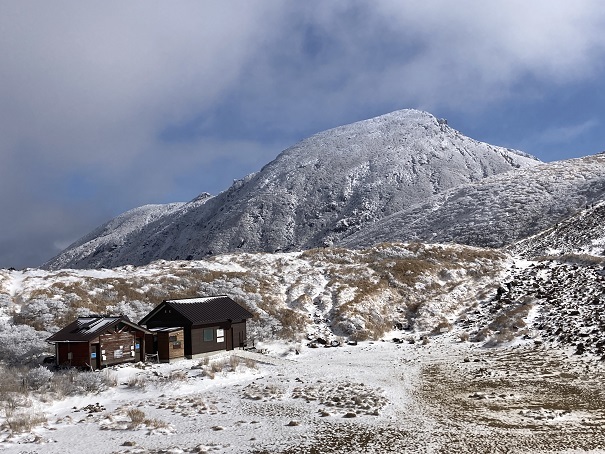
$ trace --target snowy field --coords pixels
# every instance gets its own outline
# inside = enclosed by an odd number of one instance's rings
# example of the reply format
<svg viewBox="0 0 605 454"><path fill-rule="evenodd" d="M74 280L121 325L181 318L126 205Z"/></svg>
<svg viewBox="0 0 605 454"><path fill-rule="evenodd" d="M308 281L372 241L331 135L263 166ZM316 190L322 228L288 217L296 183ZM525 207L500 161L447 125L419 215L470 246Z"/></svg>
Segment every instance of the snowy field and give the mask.
<svg viewBox="0 0 605 454"><path fill-rule="evenodd" d="M573 355L573 350L547 349L533 342L489 349L445 335L422 342L371 342L328 348L312 348L291 344L265 344L266 354L236 351L236 358L224 352L202 360L185 360L171 364L155 364L143 369L128 365L103 372L115 375L117 385L101 393L46 402L32 396L32 409L45 415L46 421L28 434L14 435L0 431L0 451L8 453L153 453L165 452L262 453L379 453L605 452L605 396L602 388L605 366L593 357Z"/></svg>

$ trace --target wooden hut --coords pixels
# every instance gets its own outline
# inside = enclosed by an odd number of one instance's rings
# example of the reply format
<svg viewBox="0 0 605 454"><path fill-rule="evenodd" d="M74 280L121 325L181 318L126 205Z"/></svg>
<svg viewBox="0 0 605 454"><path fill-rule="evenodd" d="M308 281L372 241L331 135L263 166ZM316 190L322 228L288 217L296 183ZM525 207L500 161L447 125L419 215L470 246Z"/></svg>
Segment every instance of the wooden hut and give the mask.
<svg viewBox="0 0 605 454"><path fill-rule="evenodd" d="M48 343L54 343L56 362L58 366L84 367L96 370L108 366L122 363L144 361L145 357L145 334L150 334L149 331L137 325L124 316L89 316L79 318L47 339Z"/></svg>
<svg viewBox="0 0 605 454"><path fill-rule="evenodd" d="M165 353L177 350L182 346L183 357L192 358L205 353L223 350L229 350L245 346L246 338L246 321L254 315L226 295L214 296L182 299L166 300L161 303L138 323L155 334L147 336L148 353L157 351L162 361L168 361L172 359ZM182 344L178 336L179 330L182 330ZM172 334L163 336L167 332Z"/></svg>

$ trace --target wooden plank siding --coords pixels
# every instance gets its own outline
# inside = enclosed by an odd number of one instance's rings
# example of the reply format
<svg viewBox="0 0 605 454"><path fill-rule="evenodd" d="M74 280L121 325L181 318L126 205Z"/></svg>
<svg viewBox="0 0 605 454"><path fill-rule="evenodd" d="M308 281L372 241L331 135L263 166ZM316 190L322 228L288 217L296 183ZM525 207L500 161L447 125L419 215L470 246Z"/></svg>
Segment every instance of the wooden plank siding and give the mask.
<svg viewBox="0 0 605 454"><path fill-rule="evenodd" d="M61 367L89 367L91 363L90 355L91 356L90 346L88 342L62 342L56 344L57 365Z"/></svg>
<svg viewBox="0 0 605 454"><path fill-rule="evenodd" d="M111 333L107 333L99 335L99 340L101 352L101 366L103 367L126 362L135 362L135 336L133 332L123 331L125 332Z"/></svg>
<svg viewBox="0 0 605 454"><path fill-rule="evenodd" d="M111 365L144 360L145 334L151 334L148 330L133 323L126 316L110 316L92 315L78 318L62 329L48 338L47 341L55 344L57 362L57 366L85 367L95 369L100 369Z"/></svg>
<svg viewBox="0 0 605 454"><path fill-rule="evenodd" d="M225 334L227 330L218 326L204 326L200 327L192 328L192 355L197 355L214 351L222 350L226 350L225 335L222 336L223 342L217 342L217 330L223 329L223 334ZM205 330L212 333L211 338L206 339L204 335Z"/></svg>
<svg viewBox="0 0 605 454"><path fill-rule="evenodd" d="M232 348L243 348L246 343L247 334L246 329L246 323L245 321L236 323L231 324L232 333L231 337L232 341Z"/></svg>
<svg viewBox="0 0 605 454"><path fill-rule="evenodd" d="M184 329L172 331L163 331L157 333L157 343L159 358L160 361L165 362L169 362L172 360L183 358L185 357L185 340Z"/></svg>

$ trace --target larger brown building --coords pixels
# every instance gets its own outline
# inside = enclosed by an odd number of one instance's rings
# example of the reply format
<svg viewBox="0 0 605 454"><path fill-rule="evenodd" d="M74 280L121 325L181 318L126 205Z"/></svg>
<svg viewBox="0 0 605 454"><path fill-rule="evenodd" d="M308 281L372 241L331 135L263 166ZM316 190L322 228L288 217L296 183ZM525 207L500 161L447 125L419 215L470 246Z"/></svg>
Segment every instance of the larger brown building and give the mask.
<svg viewBox="0 0 605 454"><path fill-rule="evenodd" d="M231 350L245 346L247 337L246 326L246 320L254 316L248 311L226 295L170 300L165 300L138 323L144 326L154 335L146 335L146 353L153 354L157 352L160 361L169 361L180 357L193 358L205 353L223 350Z"/></svg>

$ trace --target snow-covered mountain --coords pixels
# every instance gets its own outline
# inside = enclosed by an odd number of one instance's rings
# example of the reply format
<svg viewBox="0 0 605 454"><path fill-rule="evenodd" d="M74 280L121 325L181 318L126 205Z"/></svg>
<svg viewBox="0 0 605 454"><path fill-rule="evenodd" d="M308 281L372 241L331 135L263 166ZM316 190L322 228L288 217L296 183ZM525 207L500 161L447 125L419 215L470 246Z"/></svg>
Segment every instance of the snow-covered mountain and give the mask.
<svg viewBox="0 0 605 454"><path fill-rule="evenodd" d="M585 254L593 256L605 256L605 202L591 203L575 214L546 230L518 242L507 248L512 253L530 258L545 256L554 256L568 254Z"/></svg>
<svg viewBox="0 0 605 454"><path fill-rule="evenodd" d="M184 204L127 213L90 234L47 263L46 268L98 268L131 264L140 265L159 259L194 259L231 251L255 251L302 250L337 242L385 217L422 202L427 198L463 184L479 181L488 176L538 164L536 159L523 153L486 144L466 137L428 113L414 110L402 110L375 118L321 132L287 149L260 171L234 183L232 187L217 196ZM132 227L123 220L136 219Z"/></svg>
<svg viewBox="0 0 605 454"><path fill-rule="evenodd" d="M501 247L538 233L605 199L605 153L587 157L539 165L483 179L475 183L463 185L433 197L421 203L390 216L343 240L341 244L347 247L358 247L382 241L417 241L443 243L452 242L476 246ZM602 230L595 224L595 235L602 235ZM598 208L593 213L600 213Z"/></svg>

